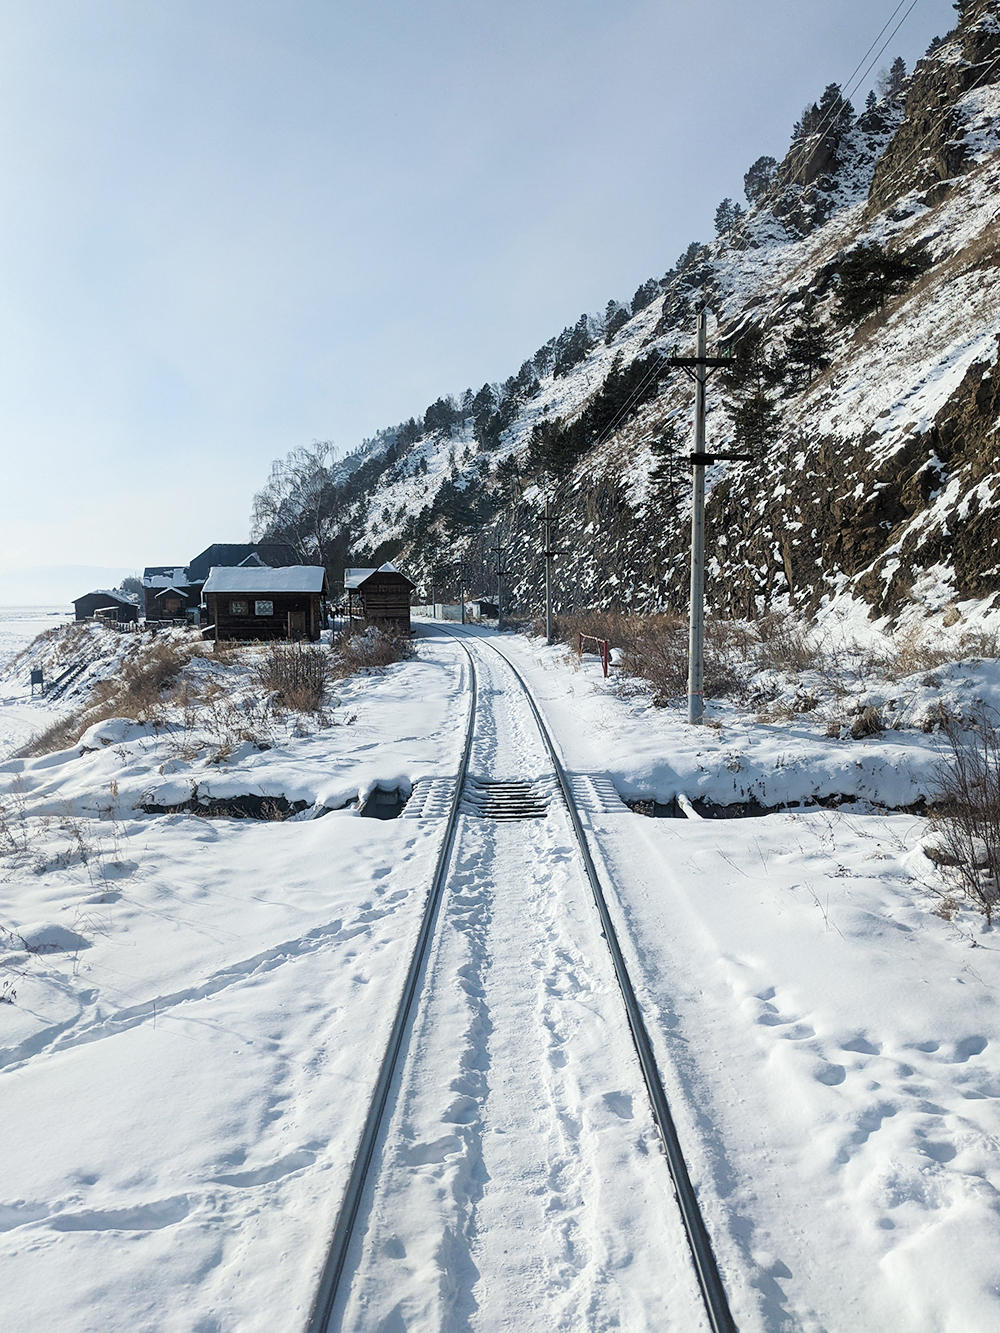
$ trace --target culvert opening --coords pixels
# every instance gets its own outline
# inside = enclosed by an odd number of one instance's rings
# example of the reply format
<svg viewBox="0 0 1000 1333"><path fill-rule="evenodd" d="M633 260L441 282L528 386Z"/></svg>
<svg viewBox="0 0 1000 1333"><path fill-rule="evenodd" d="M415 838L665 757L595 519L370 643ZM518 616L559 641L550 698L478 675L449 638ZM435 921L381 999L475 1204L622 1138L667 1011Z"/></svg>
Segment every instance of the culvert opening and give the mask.
<svg viewBox="0 0 1000 1333"><path fill-rule="evenodd" d="M821 809L836 810L843 806L853 806L861 802L880 813L895 814L927 815L928 808L923 798L912 804L901 806L889 806L854 795L833 794L801 801L767 806L755 800L721 804L701 799L692 799L691 805L699 816L707 820L754 818L779 813L811 812ZM686 819L676 799L666 803L645 798L625 799L625 804L635 813L654 818Z"/></svg>
<svg viewBox="0 0 1000 1333"><path fill-rule="evenodd" d="M224 798L204 798L194 797L182 803L169 805L145 803L138 807L148 814L164 814L191 813L203 818L229 818L276 822L284 821L308 808L310 803L304 800L289 802L285 796L264 796L253 794L247 794L239 796Z"/></svg>
<svg viewBox="0 0 1000 1333"><path fill-rule="evenodd" d="M387 790L376 787L371 793L360 810L360 816L385 820L398 818L407 804L408 797L403 795L399 788Z"/></svg>

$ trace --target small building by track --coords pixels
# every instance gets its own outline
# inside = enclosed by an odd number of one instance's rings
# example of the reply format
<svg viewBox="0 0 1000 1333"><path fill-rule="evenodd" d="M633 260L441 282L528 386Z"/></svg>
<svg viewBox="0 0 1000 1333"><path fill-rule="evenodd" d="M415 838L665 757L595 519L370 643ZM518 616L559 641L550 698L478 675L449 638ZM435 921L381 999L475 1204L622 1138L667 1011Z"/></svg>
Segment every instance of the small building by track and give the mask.
<svg viewBox="0 0 1000 1333"><path fill-rule="evenodd" d="M131 623L138 621L139 609L136 602L121 592L110 590L95 590L73 601L76 621L82 621L96 616L121 623Z"/></svg>
<svg viewBox="0 0 1000 1333"><path fill-rule="evenodd" d="M344 585L348 603L348 615L351 620L362 620L366 622L385 622L408 631L410 627L410 599L416 585L392 564L387 562L377 568L354 568L345 570Z"/></svg>
<svg viewBox="0 0 1000 1333"><path fill-rule="evenodd" d="M238 566L211 568L203 589L206 610L203 614L206 631L215 639L259 640L284 639L317 641L326 622L327 582L323 566L292 565L279 568Z"/></svg>

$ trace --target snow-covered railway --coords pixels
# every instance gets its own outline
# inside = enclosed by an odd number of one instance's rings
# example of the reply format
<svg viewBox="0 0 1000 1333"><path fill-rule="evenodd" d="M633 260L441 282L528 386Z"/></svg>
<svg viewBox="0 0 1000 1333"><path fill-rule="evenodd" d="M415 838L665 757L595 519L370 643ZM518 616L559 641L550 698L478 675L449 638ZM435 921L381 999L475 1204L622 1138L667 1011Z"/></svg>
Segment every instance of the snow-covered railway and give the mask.
<svg viewBox="0 0 1000 1333"><path fill-rule="evenodd" d="M544 1329L733 1330L734 1326L643 1022L567 775L524 681L506 656L483 639L457 640L467 660L470 703L464 752L424 918L311 1315L309 1333L426 1330Z"/></svg>

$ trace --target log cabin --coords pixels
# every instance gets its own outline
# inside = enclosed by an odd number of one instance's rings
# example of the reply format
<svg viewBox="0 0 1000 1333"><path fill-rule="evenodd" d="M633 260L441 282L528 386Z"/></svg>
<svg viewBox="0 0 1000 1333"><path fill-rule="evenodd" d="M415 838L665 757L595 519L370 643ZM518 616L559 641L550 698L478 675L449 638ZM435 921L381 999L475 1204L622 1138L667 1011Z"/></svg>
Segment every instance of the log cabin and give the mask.
<svg viewBox="0 0 1000 1333"><path fill-rule="evenodd" d="M345 570L344 585L348 600L348 614L351 619L362 619L366 622L384 621L406 630L410 629L410 597L416 585L393 565L387 562L375 569L354 568Z"/></svg>
<svg viewBox="0 0 1000 1333"><path fill-rule="evenodd" d="M327 582L324 567L295 565L276 569L264 567L212 567L203 588L205 631L218 640L306 639L317 642L326 620Z"/></svg>
<svg viewBox="0 0 1000 1333"><path fill-rule="evenodd" d="M95 590L73 601L76 621L81 621L102 613L104 619L117 620L120 624L138 621L139 609L135 601L121 592L110 590Z"/></svg>

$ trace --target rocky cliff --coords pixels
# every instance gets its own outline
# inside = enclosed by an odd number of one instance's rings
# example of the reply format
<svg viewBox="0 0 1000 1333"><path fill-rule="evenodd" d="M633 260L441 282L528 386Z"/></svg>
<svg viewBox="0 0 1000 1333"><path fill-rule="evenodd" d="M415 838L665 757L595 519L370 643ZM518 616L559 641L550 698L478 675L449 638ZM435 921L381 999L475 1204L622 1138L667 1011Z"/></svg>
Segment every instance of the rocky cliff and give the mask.
<svg viewBox="0 0 1000 1333"><path fill-rule="evenodd" d="M540 350L508 382L437 403L421 417L381 433L326 477L324 520L305 525L295 482L258 509L258 534L309 542L314 533L320 555L350 550L352 563L397 558L422 582L445 591L462 561L467 586L489 587L498 544L508 587L523 609L537 608L542 583L538 506L548 493L559 515L558 601L563 606L616 605L640 610L685 605L687 578L687 466L693 393L687 377L663 364L663 353L692 351L696 311L707 305L714 349L757 349L758 399L774 409L755 463L722 463L710 469L708 510L709 600L719 610L745 617L782 600L809 612L850 597L886 616L917 605L929 612L1000 600L1000 402L996 374L1000 337L1000 0L968 0L955 31L927 55L902 87L854 119L847 113L799 135L748 212L711 246L692 246L664 278L644 285L628 309L611 303L603 316L583 318ZM844 317L845 260L868 253L924 255L922 269L861 317ZM737 441L738 411L753 387L724 372L709 387L708 447L723 453ZM789 349L804 327L815 331L824 353L814 366L790 368Z"/></svg>

